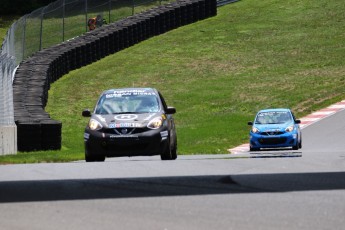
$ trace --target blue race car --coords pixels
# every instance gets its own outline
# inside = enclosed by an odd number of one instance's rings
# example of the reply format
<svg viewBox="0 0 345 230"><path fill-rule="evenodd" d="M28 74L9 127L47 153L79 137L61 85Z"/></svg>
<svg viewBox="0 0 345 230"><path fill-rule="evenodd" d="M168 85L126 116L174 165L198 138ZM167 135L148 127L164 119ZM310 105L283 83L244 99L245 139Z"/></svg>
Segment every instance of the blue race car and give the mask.
<svg viewBox="0 0 345 230"><path fill-rule="evenodd" d="M299 124L300 124L301 120L296 120L294 115L290 109L282 108L280 109L267 109L259 111L256 116L254 122L248 122L248 125L252 126L250 133L250 151L257 151L263 148L286 148L288 147L297 150L302 147L302 136Z"/></svg>

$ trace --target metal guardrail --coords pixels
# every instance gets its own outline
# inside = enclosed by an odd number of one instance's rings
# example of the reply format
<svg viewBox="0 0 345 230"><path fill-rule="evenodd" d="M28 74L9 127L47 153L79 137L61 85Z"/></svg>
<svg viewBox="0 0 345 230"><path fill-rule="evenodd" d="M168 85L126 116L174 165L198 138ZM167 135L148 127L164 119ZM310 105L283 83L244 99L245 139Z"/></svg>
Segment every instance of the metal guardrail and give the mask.
<svg viewBox="0 0 345 230"><path fill-rule="evenodd" d="M238 2L240 0L217 0L217 7L218 7L232 3Z"/></svg>
<svg viewBox="0 0 345 230"><path fill-rule="evenodd" d="M111 23L139 12L174 0L58 0L48 5L40 8L18 19L10 28L3 44L2 50L10 56L15 57L17 64L34 53L41 50L52 46L78 36L90 30L88 25L89 19L96 18L98 15L100 19L96 26L101 26L102 22Z"/></svg>
<svg viewBox="0 0 345 230"><path fill-rule="evenodd" d="M14 70L16 66L14 58L10 57L5 54L0 54L0 114L0 155L13 154L17 152L17 133L16 126L14 122L13 96L12 82L12 78Z"/></svg>
<svg viewBox="0 0 345 230"><path fill-rule="evenodd" d="M15 68L16 67L14 58L8 56L8 55L4 54L0 55L0 109L1 113L0 118L0 125L10 125L14 124L13 113L13 108L12 104L13 104L12 98L13 94L12 93L12 75Z"/></svg>

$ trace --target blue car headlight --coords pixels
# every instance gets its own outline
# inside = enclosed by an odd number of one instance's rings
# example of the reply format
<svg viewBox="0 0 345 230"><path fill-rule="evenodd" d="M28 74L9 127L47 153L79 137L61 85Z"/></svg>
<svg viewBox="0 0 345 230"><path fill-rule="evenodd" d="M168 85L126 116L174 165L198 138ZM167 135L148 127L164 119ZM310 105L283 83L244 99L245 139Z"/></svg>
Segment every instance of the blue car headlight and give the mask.
<svg viewBox="0 0 345 230"><path fill-rule="evenodd" d="M253 126L251 130L253 134L254 133L258 133L261 131L259 129Z"/></svg>
<svg viewBox="0 0 345 230"><path fill-rule="evenodd" d="M292 132L294 130L294 126L292 125L290 126L289 126L284 130L287 132Z"/></svg>

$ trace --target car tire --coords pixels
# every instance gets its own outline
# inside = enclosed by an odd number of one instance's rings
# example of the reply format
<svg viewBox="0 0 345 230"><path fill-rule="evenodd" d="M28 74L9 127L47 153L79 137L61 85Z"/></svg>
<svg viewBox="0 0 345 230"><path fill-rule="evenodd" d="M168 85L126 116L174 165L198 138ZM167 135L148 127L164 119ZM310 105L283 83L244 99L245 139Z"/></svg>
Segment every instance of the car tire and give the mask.
<svg viewBox="0 0 345 230"><path fill-rule="evenodd" d="M88 162L101 162L105 161L105 156L101 155L90 154L90 153L85 152L85 161Z"/></svg>
<svg viewBox="0 0 345 230"><path fill-rule="evenodd" d="M250 148L251 153L253 151L259 151L261 149L257 148L251 147Z"/></svg>
<svg viewBox="0 0 345 230"><path fill-rule="evenodd" d="M171 151L172 159L173 160L177 159L177 147L176 140L173 148Z"/></svg>
<svg viewBox="0 0 345 230"><path fill-rule="evenodd" d="M302 146L302 138L299 143L299 146L298 146L301 150Z"/></svg>
<svg viewBox="0 0 345 230"><path fill-rule="evenodd" d="M105 156L89 156L85 155L85 161L88 162L104 162L105 160Z"/></svg>
<svg viewBox="0 0 345 230"><path fill-rule="evenodd" d="M175 160L177 157L177 152L176 150L178 149L174 148L172 149L170 145L170 141L165 149L161 154L161 160Z"/></svg>
<svg viewBox="0 0 345 230"><path fill-rule="evenodd" d="M299 148L299 144L298 139L296 145L295 145L291 148L294 150L298 150Z"/></svg>

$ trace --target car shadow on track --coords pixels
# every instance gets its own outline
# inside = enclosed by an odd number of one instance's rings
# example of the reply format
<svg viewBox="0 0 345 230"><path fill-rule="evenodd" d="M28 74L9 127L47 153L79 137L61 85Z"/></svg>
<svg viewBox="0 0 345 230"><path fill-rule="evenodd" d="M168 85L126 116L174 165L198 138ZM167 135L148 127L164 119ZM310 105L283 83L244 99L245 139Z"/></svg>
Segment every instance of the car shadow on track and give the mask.
<svg viewBox="0 0 345 230"><path fill-rule="evenodd" d="M174 196L208 195L221 194L250 193L270 193L300 191L327 190L341 190L345 189L345 172L323 172L321 173L298 173L276 174L258 174L198 176L161 177L110 179L94 179L31 181L20 181L0 182L0 203L19 202L46 201L73 200L130 198L151 197Z"/></svg>

